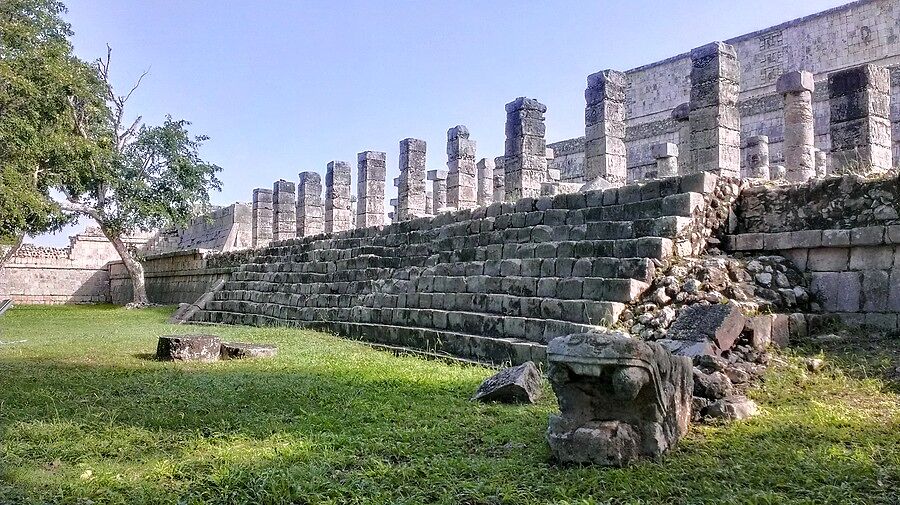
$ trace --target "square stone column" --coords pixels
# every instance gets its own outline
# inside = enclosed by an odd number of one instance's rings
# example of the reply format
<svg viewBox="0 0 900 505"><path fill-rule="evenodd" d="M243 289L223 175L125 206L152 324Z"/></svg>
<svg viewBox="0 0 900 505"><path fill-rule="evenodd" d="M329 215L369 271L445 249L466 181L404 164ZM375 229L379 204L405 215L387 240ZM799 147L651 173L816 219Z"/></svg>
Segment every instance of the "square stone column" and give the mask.
<svg viewBox="0 0 900 505"><path fill-rule="evenodd" d="M675 107L672 111L671 116L676 126L676 133L679 156L680 173L686 173L689 169L691 153L691 145L690 138L691 134L690 119L690 102L685 102Z"/></svg>
<svg viewBox="0 0 900 505"><path fill-rule="evenodd" d="M458 209L475 208L477 203L476 192L476 144L474 140L469 140L469 130L461 124L448 130L447 154L449 159L447 163L448 169L447 185L448 187L447 206Z"/></svg>
<svg viewBox="0 0 900 505"><path fill-rule="evenodd" d="M385 152L365 151L358 154L357 220L356 224L357 228L362 228L374 226L383 226L385 218L385 212L386 156Z"/></svg>
<svg viewBox="0 0 900 505"><path fill-rule="evenodd" d="M434 206L433 191L426 191L425 196L425 201L426 215L434 215Z"/></svg>
<svg viewBox="0 0 900 505"><path fill-rule="evenodd" d="M493 174L493 202L503 202L505 199L505 156L494 157L494 164L495 166Z"/></svg>
<svg viewBox="0 0 900 505"><path fill-rule="evenodd" d="M322 190L321 177L317 172L307 171L299 173L297 189L297 200L296 231L298 237L302 237L320 234L324 232L324 208L322 200Z"/></svg>
<svg viewBox="0 0 900 505"><path fill-rule="evenodd" d="M444 170L430 170L427 174L428 180L432 181L433 192L433 204L432 213L436 215L440 212L447 210L447 184L448 172Z"/></svg>
<svg viewBox="0 0 900 505"><path fill-rule="evenodd" d="M815 152L815 156L816 178L822 178L826 177L827 173L827 153L817 148Z"/></svg>
<svg viewBox="0 0 900 505"><path fill-rule="evenodd" d="M884 67L869 64L830 74L828 78L829 88L831 153L832 172L840 174L850 172L865 174L883 172L890 169L892 163L890 109L890 72Z"/></svg>
<svg viewBox="0 0 900 505"><path fill-rule="evenodd" d="M477 180L478 184L477 199L477 205L480 207L486 206L492 203L494 188L493 176L495 168L495 164L493 160L483 158L477 162Z"/></svg>
<svg viewBox="0 0 900 505"><path fill-rule="evenodd" d="M353 229L354 215L351 210L351 170L349 164L343 161L332 161L327 164L326 175L324 231L328 234Z"/></svg>
<svg viewBox="0 0 900 505"><path fill-rule="evenodd" d="M657 167L657 178L664 178L673 177L678 175L678 159L679 153L678 146L673 143L660 143L651 146L651 154L656 161Z"/></svg>
<svg viewBox="0 0 900 505"><path fill-rule="evenodd" d="M587 184L601 177L615 187L626 184L627 174L625 138L626 107L625 103L626 77L624 73L613 70L606 70L588 75L585 93L586 106L585 111L585 152L584 179Z"/></svg>
<svg viewBox="0 0 900 505"><path fill-rule="evenodd" d="M296 188L294 183L283 180L279 180L273 184L273 241L280 241L295 238L296 234Z"/></svg>
<svg viewBox="0 0 900 505"><path fill-rule="evenodd" d="M786 169L786 179L790 182L804 182L815 176L814 119L812 109L812 93L814 89L813 74L807 71L795 71L782 74L776 82L776 91L784 96L783 112L784 116L784 161Z"/></svg>
<svg viewBox="0 0 900 505"><path fill-rule="evenodd" d="M520 97L504 106L507 114L506 127L505 158L504 171L505 201L512 202L524 197L540 197L541 184L545 181L547 171L544 115L547 107L536 100L524 97Z"/></svg>
<svg viewBox="0 0 900 505"><path fill-rule="evenodd" d="M733 177L740 177L740 116L737 106L740 87L740 66L733 46L718 41L692 50L691 55L692 62L690 100L691 159L684 172L712 172L718 175Z"/></svg>
<svg viewBox="0 0 900 505"><path fill-rule="evenodd" d="M396 210L396 221L408 220L426 214L425 198L426 154L426 141L408 138L400 141L399 163L400 173L398 184L398 204Z"/></svg>
<svg viewBox="0 0 900 505"><path fill-rule="evenodd" d="M747 139L745 167L746 165L746 177L753 178L770 179L770 171L769 164L770 160L769 149L769 140L767 136L763 135L752 136Z"/></svg>
<svg viewBox="0 0 900 505"><path fill-rule="evenodd" d="M273 191L268 189L260 188L255 188L252 194L252 222L251 226L252 232L252 245L254 248L266 246L272 241L273 233Z"/></svg>

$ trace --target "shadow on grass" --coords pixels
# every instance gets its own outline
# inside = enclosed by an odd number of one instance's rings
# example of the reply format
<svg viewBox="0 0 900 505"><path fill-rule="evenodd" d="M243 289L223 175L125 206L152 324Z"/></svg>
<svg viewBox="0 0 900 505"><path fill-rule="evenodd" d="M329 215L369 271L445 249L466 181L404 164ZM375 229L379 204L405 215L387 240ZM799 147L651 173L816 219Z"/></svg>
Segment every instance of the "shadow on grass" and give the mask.
<svg viewBox="0 0 900 505"><path fill-rule="evenodd" d="M887 391L900 393L900 333L866 328L836 328L833 332L801 339L792 346L792 351L799 356L807 358L824 358L831 371L839 371L859 380L878 379L883 380Z"/></svg>
<svg viewBox="0 0 900 505"><path fill-rule="evenodd" d="M896 423L874 424L864 419L806 419L774 409L752 422L720 427L698 428L661 462L649 462L625 469L552 466L543 436L548 416L556 407L550 394L537 406L480 405L466 400L478 383L478 378L404 374L402 369L356 368L336 361L323 368L258 361L185 366L163 362L118 367L43 361L0 359L0 373L13 388L0 391L3 455L15 468L34 468L58 460L73 471L45 481L39 472L6 471L0 479L18 490L18 498L54 502L47 496L75 496L96 501L238 503L531 503L589 499L655 503L734 503L803 500L818 503L889 503L900 480L900 438ZM814 398L807 398L808 405L792 405L790 409L813 408ZM85 467L95 474L84 480Z"/></svg>

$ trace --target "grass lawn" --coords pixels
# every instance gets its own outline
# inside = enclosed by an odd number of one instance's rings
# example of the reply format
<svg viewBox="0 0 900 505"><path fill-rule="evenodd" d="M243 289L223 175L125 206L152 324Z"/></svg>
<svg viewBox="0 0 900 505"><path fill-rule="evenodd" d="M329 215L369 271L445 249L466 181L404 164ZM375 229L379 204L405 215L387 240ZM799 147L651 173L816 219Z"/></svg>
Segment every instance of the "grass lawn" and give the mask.
<svg viewBox="0 0 900 505"><path fill-rule="evenodd" d="M280 349L277 359L180 365L152 360L158 334L211 330L164 323L171 309L132 311L111 307L16 307L0 320L0 503L456 503L471 504L508 503L900 503L900 395L895 385L882 379L882 370L896 358L900 338L887 338L857 354L846 344L809 344L787 356L752 393L764 414L747 422L715 426L694 426L677 448L660 462L648 462L624 469L554 466L543 438L548 416L556 407L550 388L536 406L480 405L467 400L491 369L395 355L325 334L299 330L232 327L211 329L228 339L276 343ZM819 373L806 372L801 359L810 353L822 354L828 365Z"/></svg>

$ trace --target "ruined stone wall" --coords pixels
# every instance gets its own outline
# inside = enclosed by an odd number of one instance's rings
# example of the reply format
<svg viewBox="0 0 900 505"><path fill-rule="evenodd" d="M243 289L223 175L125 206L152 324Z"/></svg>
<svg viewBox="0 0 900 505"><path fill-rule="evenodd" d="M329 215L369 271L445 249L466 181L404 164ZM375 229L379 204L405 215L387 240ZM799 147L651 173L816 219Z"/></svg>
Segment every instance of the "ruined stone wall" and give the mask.
<svg viewBox="0 0 900 505"><path fill-rule="evenodd" d="M250 205L243 203L236 203L231 205L194 218L186 227L167 230L160 232L156 238L148 244L147 252L152 254L193 249L206 249L222 251L228 251L252 247L252 211Z"/></svg>
<svg viewBox="0 0 900 505"><path fill-rule="evenodd" d="M532 198L410 220L384 227L367 227L331 235L299 238L278 242L259 250L231 274L223 289L195 316L194 321L254 325L293 325L317 328L383 343L433 349L492 362L543 360L544 346L551 338L615 323L623 309L646 289L658 263L678 254L695 254L707 234L697 229L708 222L707 197L717 191L718 180L713 174L701 173L599 191Z"/></svg>
<svg viewBox="0 0 900 505"><path fill-rule="evenodd" d="M151 303L171 305L182 303L192 303L211 288L217 281L228 277L235 267L248 260L253 254L251 249L231 252L221 252L198 249L187 250L151 255L143 260L147 293ZM121 260L109 263L108 288L110 302L118 304L126 304L133 300L132 282Z"/></svg>
<svg viewBox="0 0 900 505"><path fill-rule="evenodd" d="M813 101L817 149L830 149L827 74L867 62L892 68L891 116L893 131L893 149L895 165L900 159L900 31L900 3L893 0L863 0L724 41L735 47L741 66L740 103L742 138L763 134L769 137L772 163L781 163L783 134L782 97L775 92L775 82L782 73L795 70L809 70L814 74L816 85ZM671 117L672 109L689 100L691 62L689 52L627 71L627 152L630 181L643 179L646 172L655 171L655 164L650 152L650 145L663 142L676 142L677 128ZM564 166L581 165L584 156L583 137L547 145L562 159L553 163Z"/></svg>
<svg viewBox="0 0 900 505"><path fill-rule="evenodd" d="M736 225L735 234L727 238L727 247L734 252L774 252L790 258L797 267L808 275L812 292L819 297L821 311L838 314L845 322L852 324L867 324L897 330L900 316L900 181L893 177L876 180L866 180L853 176L811 181L805 184L770 188L765 186L747 189L741 195L735 207Z"/></svg>
<svg viewBox="0 0 900 505"><path fill-rule="evenodd" d="M11 298L15 303L30 304L96 303L110 301L108 263L119 257L111 244L96 228L88 228L83 233L70 237L70 246L63 248L42 247L24 243L15 256L11 258L0 272L0 298Z"/></svg>

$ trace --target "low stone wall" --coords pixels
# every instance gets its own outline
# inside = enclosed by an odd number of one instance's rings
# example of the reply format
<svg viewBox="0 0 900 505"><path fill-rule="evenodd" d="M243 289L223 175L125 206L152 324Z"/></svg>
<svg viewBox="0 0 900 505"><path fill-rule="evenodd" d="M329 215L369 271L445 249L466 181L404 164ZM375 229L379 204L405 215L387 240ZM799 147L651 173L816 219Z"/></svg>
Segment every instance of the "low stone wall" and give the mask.
<svg viewBox="0 0 900 505"><path fill-rule="evenodd" d="M249 258L251 250L222 253L200 249L192 249L147 256L144 261L146 287L149 300L153 303L166 304L191 303L209 290L218 280L227 278L237 265ZM133 294L131 281L122 261L110 262L109 269L108 287L110 301L117 304L125 304L131 301Z"/></svg>
<svg viewBox="0 0 900 505"><path fill-rule="evenodd" d="M776 188L758 187L744 190L735 206L736 234L728 237L727 248L734 252L772 252L786 256L808 276L812 293L818 297L822 311L834 314L850 325L865 324L890 329L900 328L900 183L897 179L867 180L852 176L813 181L806 184Z"/></svg>
<svg viewBox="0 0 900 505"><path fill-rule="evenodd" d="M231 251L252 247L252 226L251 217L252 213L250 205L243 203L236 203L229 206L221 208L195 218L184 228L178 228L162 231L147 245L147 252L154 254L177 251L185 251L193 249L202 249L222 251Z"/></svg>

